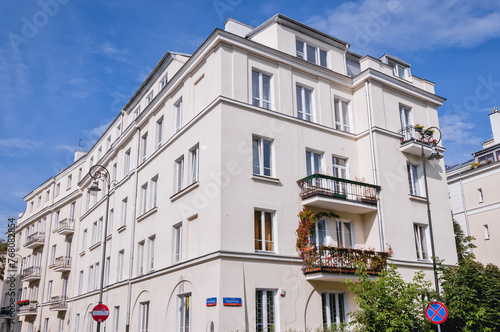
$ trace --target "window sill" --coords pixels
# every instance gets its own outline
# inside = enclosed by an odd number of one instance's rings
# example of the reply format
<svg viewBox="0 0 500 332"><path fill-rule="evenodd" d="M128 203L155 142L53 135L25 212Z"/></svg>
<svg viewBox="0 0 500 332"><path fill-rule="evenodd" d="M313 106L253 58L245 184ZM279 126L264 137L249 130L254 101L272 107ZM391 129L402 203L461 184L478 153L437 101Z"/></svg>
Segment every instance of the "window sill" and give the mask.
<svg viewBox="0 0 500 332"><path fill-rule="evenodd" d="M52 264L48 265L49 270L50 269L54 267L55 265L55 263L50 263Z"/></svg>
<svg viewBox="0 0 500 332"><path fill-rule="evenodd" d="M413 201L423 202L426 203L427 201L426 197L420 196L409 194L408 195L409 199Z"/></svg>
<svg viewBox="0 0 500 332"><path fill-rule="evenodd" d="M126 225L123 225L117 229L118 234L119 233L123 232L126 228Z"/></svg>
<svg viewBox="0 0 500 332"><path fill-rule="evenodd" d="M191 184L187 187L176 193L172 196L170 198L171 202L173 202L183 196L190 192L199 187L199 181L192 184Z"/></svg>
<svg viewBox="0 0 500 332"><path fill-rule="evenodd" d="M81 257L85 255L86 251L83 251L78 254L81 256Z"/></svg>
<svg viewBox="0 0 500 332"><path fill-rule="evenodd" d="M112 234L108 234L110 235L107 235L106 239L107 241L111 240L112 236Z"/></svg>
<svg viewBox="0 0 500 332"><path fill-rule="evenodd" d="M140 216L137 218L137 222L140 222L150 216L157 212L158 208L157 206L144 213Z"/></svg>
<svg viewBox="0 0 500 332"><path fill-rule="evenodd" d="M266 182L268 183L280 185L281 184L280 179L267 176L260 175L256 174L252 174L251 178L253 179L251 180L262 182Z"/></svg>
<svg viewBox="0 0 500 332"><path fill-rule="evenodd" d="M96 248L100 246L101 245L101 241L98 242L94 244L89 247L89 251L91 251Z"/></svg>

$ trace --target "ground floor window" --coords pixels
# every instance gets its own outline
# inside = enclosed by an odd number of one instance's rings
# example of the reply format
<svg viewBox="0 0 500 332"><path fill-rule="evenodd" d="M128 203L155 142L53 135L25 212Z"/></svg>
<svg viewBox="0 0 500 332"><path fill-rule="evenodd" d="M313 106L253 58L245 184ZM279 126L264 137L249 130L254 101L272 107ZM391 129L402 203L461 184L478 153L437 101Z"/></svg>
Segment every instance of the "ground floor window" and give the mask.
<svg viewBox="0 0 500 332"><path fill-rule="evenodd" d="M330 328L335 325L343 323L346 319L345 304L345 293L322 293L322 304L323 324L325 328Z"/></svg>
<svg viewBox="0 0 500 332"><path fill-rule="evenodd" d="M191 298L190 294L183 294L185 295L180 295L178 298L178 331L181 332L187 332L191 331L190 327L191 311L190 313L191 308L190 304L191 302Z"/></svg>
<svg viewBox="0 0 500 332"><path fill-rule="evenodd" d="M265 332L278 331L276 316L276 302L275 304L276 290L256 290L256 332Z"/></svg>

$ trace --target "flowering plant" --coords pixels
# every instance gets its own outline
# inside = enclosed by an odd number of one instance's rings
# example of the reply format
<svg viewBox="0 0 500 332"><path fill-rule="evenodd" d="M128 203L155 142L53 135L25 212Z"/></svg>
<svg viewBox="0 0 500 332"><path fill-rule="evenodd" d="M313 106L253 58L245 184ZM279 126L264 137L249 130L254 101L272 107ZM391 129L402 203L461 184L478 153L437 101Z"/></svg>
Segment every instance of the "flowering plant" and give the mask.
<svg viewBox="0 0 500 332"><path fill-rule="evenodd" d="M21 300L17 302L18 306L24 306L30 304L30 300Z"/></svg>

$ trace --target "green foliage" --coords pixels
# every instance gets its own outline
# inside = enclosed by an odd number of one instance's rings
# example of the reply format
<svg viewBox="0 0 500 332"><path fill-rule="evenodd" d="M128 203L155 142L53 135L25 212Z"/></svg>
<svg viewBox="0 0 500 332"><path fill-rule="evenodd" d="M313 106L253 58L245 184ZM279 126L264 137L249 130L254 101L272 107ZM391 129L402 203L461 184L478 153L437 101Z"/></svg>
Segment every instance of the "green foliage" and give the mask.
<svg viewBox="0 0 500 332"><path fill-rule="evenodd" d="M4 280L5 269L6 265L7 256L8 242L6 242L2 239L0 239L0 280Z"/></svg>
<svg viewBox="0 0 500 332"><path fill-rule="evenodd" d="M296 248L300 253L302 258L302 256L305 248L310 245L310 231L313 226L317 220L323 217L339 218L339 216L332 212L324 212L314 213L305 207L302 211L299 212L299 223L298 227L296 231L297 233Z"/></svg>
<svg viewBox="0 0 500 332"><path fill-rule="evenodd" d="M429 303L425 299L431 292L431 283L424 278L424 272L416 272L412 282L405 282L399 274L395 265L390 265L388 269L380 274L375 280L370 279L365 268L360 264L356 273L360 279L356 282L351 280L345 281L348 285L349 290L355 294L355 298L360 310L351 313L351 323L360 331L369 331L377 332L382 331L389 332L420 331L433 331L432 324L425 317L423 313L424 308Z"/></svg>
<svg viewBox="0 0 500 332"><path fill-rule="evenodd" d="M466 236L461 227L456 220L453 220L453 226L455 235L455 239L457 252L459 263L466 259L475 259L475 257L471 250L477 247L471 242L476 239L472 236Z"/></svg>

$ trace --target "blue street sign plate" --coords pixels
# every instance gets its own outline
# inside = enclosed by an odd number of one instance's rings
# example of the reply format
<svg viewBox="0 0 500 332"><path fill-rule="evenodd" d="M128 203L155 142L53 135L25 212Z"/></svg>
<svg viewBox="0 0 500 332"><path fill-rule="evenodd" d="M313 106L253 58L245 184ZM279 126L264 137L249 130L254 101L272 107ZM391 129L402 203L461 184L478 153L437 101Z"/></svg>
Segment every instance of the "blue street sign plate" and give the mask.
<svg viewBox="0 0 500 332"><path fill-rule="evenodd" d="M240 298L236 298L224 297L223 300L223 305L226 306L242 306L242 299Z"/></svg>
<svg viewBox="0 0 500 332"><path fill-rule="evenodd" d="M207 308L209 306L216 306L217 302L217 298L215 297L211 297L213 298L207 298L206 300L206 304Z"/></svg>

